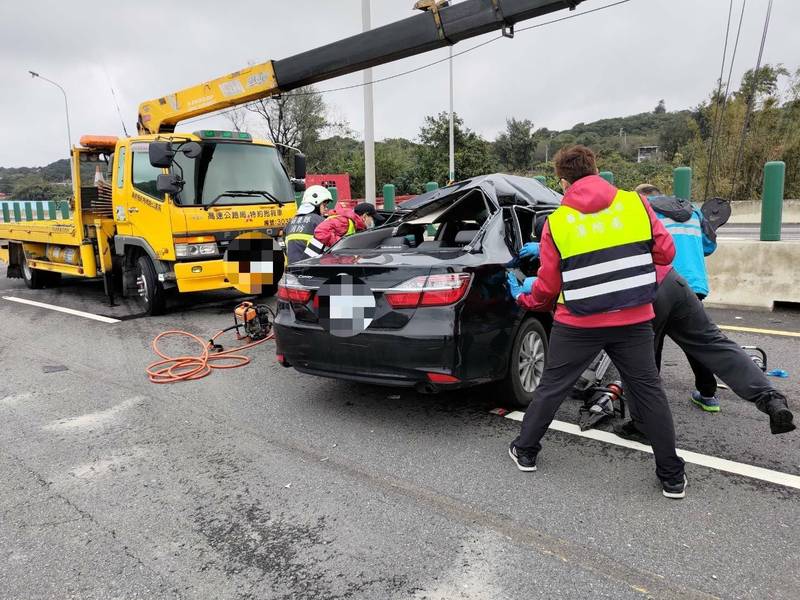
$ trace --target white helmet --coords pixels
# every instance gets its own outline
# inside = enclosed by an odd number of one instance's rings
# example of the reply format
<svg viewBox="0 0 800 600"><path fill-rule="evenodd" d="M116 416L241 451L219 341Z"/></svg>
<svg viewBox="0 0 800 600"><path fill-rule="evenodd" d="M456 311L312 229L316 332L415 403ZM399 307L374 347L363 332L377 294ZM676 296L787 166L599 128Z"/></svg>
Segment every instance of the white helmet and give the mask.
<svg viewBox="0 0 800 600"><path fill-rule="evenodd" d="M332 200L332 195L328 189L320 185L314 185L306 189L303 195L301 204L309 204L315 207L319 206L324 203Z"/></svg>

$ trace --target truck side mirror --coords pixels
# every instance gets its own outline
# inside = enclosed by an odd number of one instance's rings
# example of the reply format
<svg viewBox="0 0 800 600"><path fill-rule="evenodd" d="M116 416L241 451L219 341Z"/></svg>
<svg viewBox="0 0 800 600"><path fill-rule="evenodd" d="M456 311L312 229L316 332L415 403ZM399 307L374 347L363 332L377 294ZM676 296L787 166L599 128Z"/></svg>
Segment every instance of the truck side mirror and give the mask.
<svg viewBox="0 0 800 600"><path fill-rule="evenodd" d="M294 179L305 179L306 175L306 159L305 155L297 152L294 156Z"/></svg>
<svg viewBox="0 0 800 600"><path fill-rule="evenodd" d="M156 183L156 188L159 193L165 193L173 196L181 192L185 183L182 178L175 174L159 174Z"/></svg>
<svg viewBox="0 0 800 600"><path fill-rule="evenodd" d="M201 155L202 151L202 147L199 143L191 141L193 142L188 142L181 146L180 150L186 157L191 159L195 159Z"/></svg>
<svg viewBox="0 0 800 600"><path fill-rule="evenodd" d="M152 167L159 168L168 168L172 165L175 154L170 141L156 141L149 144L149 160Z"/></svg>

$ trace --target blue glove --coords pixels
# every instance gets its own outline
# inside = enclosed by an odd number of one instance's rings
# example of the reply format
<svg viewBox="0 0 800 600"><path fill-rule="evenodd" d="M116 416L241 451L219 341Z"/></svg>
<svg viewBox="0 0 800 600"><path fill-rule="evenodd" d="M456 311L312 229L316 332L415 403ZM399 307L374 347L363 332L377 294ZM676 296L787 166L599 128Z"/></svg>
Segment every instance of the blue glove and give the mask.
<svg viewBox="0 0 800 600"><path fill-rule="evenodd" d="M532 276L534 277L527 277L524 281L521 289L522 293L530 294L532 292L532 288L537 278L538 277Z"/></svg>
<svg viewBox="0 0 800 600"><path fill-rule="evenodd" d="M509 286L510 294L515 301L519 295L523 292L523 285L525 284L520 284L515 275L511 272L507 272L507 278Z"/></svg>
<svg viewBox="0 0 800 600"><path fill-rule="evenodd" d="M540 244L536 242L529 242L524 244L522 248L519 253L519 258L538 258L540 254Z"/></svg>

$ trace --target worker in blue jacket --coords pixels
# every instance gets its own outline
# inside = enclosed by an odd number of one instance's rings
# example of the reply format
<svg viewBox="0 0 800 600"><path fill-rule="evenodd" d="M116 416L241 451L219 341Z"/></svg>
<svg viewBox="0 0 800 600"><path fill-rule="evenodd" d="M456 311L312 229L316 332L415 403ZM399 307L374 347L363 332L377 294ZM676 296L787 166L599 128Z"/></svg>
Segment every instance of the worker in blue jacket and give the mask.
<svg viewBox="0 0 800 600"><path fill-rule="evenodd" d="M666 196L656 187L650 184L642 184L635 189L638 193L647 198L656 215L672 236L676 251L672 266L677 273L683 277L701 301L709 294L709 285L705 259L716 250L716 232L704 217L702 211L695 207L687 200L673 196ZM717 384L714 373L698 360L687 354L687 358L695 377L696 390L692 394L692 402L704 410L710 412L719 412L720 404L716 396ZM665 333L656 331L656 362L660 365Z"/></svg>

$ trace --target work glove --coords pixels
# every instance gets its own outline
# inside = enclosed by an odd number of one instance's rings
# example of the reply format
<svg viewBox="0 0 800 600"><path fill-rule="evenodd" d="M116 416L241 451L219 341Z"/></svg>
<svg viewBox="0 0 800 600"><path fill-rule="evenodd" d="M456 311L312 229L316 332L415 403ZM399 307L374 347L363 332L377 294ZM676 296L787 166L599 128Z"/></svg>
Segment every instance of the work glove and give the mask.
<svg viewBox="0 0 800 600"><path fill-rule="evenodd" d="M537 277L533 276L531 277L527 277L523 282L521 292L528 294L532 293L532 289Z"/></svg>
<svg viewBox="0 0 800 600"><path fill-rule="evenodd" d="M540 244L536 242L529 242L524 244L522 248L519 253L519 258L523 259L527 259L538 258L540 254Z"/></svg>

